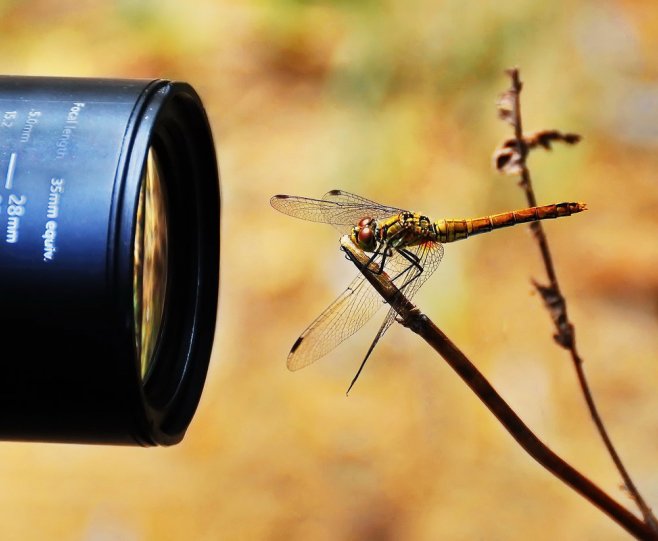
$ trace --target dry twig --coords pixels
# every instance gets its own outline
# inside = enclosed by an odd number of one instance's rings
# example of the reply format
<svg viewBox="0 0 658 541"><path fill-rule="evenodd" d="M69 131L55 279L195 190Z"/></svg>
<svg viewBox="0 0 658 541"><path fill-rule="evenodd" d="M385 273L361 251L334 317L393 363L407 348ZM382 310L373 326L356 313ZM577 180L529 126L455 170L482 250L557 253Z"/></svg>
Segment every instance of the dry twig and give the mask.
<svg viewBox="0 0 658 541"><path fill-rule="evenodd" d="M624 482L626 489L641 511L647 526L658 536L658 522L635 486L614 447L596 407L583 367L583 360L577 351L575 337L575 329L568 316L566 302L561 292L544 229L540 222L532 222L530 226L539 247L546 271L549 284L545 285L533 280L533 284L540 294L556 328L554 338L558 344L569 351L581 389L593 420L608 451ZM514 138L508 140L493 154L497 169L506 174L518 174L520 178L519 186L525 191L528 206L537 206L536 200L527 163L527 157L530 149L539 146L550 148L550 143L558 140L572 145L580 140L580 136L573 134L563 134L556 130L547 130L524 136L520 106L520 94L522 87L518 69L511 69L506 71L511 80L511 86L501 97L498 102L498 109L500 118L511 124L514 129Z"/></svg>

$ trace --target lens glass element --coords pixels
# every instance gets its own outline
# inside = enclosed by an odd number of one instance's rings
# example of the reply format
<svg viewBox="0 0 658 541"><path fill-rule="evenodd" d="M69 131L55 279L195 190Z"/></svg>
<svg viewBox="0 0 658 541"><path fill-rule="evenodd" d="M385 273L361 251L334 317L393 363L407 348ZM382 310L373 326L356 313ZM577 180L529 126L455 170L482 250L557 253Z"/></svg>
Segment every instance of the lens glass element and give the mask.
<svg viewBox="0 0 658 541"><path fill-rule="evenodd" d="M134 249L133 297L136 347L142 381L146 378L153 363L154 355L162 325L166 298L168 266L167 202L157 157L155 150L150 147L139 194Z"/></svg>

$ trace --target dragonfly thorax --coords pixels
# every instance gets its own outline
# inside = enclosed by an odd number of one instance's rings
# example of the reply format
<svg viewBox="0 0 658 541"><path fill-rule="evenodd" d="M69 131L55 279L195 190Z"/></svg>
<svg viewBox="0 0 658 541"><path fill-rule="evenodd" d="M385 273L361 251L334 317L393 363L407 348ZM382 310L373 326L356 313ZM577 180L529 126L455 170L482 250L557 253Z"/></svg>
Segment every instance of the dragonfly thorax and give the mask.
<svg viewBox="0 0 658 541"><path fill-rule="evenodd" d="M353 243L360 249L367 252L374 252L377 246L377 223L372 217L363 217L352 230L350 237Z"/></svg>
<svg viewBox="0 0 658 541"><path fill-rule="evenodd" d="M363 217L352 230L350 237L353 243L360 249L366 252L376 252L380 242L384 242L390 248L404 248L418 245L428 241L437 241L437 232L434 225L429 218L421 214L405 211L381 220L376 220L369 217Z"/></svg>

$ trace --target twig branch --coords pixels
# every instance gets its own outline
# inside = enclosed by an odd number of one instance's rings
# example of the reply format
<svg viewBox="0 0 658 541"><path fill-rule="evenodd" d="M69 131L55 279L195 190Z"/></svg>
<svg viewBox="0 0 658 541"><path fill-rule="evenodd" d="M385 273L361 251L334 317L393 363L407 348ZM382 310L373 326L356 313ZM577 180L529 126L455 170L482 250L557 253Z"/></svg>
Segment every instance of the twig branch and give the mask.
<svg viewBox="0 0 658 541"><path fill-rule="evenodd" d="M367 254L358 249L346 235L341 240L341 245L348 257L389 305L393 307L400 317L400 322L420 336L442 356L451 367L464 381L528 454L554 475L601 510L637 539L657 540L658 536L644 523L609 496L587 478L549 449L525 424L461 350L426 316L419 311L398 289L384 272L377 274L366 268L370 259Z"/></svg>
<svg viewBox="0 0 658 541"><path fill-rule="evenodd" d="M626 489L639 508L648 526L658 535L658 522L634 484L614 447L596 407L583 367L583 360L577 352L574 326L568 318L566 301L561 292L544 229L540 222L535 222L530 225L538 244L547 274L549 285L543 285L533 280L533 284L542 297L556 328L555 340L561 346L569 351L581 389L593 420L606 447L625 484ZM520 100L520 94L522 87L518 69L511 69L506 71L511 80L511 87L503 96L502 100L508 106L500 116L513 125L517 159L515 162L520 178L519 186L524 190L529 206L536 206L536 200L527 163L528 147L527 138L523 134ZM579 137L568 133L562 140L568 143L578 142Z"/></svg>
<svg viewBox="0 0 658 541"><path fill-rule="evenodd" d="M444 333L412 304L397 288L385 273L377 274L366 268L371 259L354 245L348 237L344 236L341 240L342 249L389 305L393 306L401 319L401 323L408 327L420 336L443 357L501 423L526 452L549 471L601 510L637 539L648 540L658 540L658 535L645 524L604 492L597 486L552 451L529 429L472 363Z"/></svg>

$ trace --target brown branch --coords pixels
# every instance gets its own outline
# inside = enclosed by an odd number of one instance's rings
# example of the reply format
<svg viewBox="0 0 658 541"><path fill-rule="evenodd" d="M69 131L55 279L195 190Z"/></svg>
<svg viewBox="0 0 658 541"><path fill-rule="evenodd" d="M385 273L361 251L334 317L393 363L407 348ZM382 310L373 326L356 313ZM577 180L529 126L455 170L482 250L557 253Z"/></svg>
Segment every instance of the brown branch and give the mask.
<svg viewBox="0 0 658 541"><path fill-rule="evenodd" d="M579 472L552 451L530 430L473 364L444 333L412 304L397 288L385 273L377 274L366 268L371 259L350 241L345 235L341 240L342 248L368 281L379 293L389 305L393 306L400 317L402 324L408 327L420 336L434 349L438 352L494 415L525 451L545 468L601 510L637 539L646 540L658 540L658 535L646 525Z"/></svg>
<svg viewBox="0 0 658 541"><path fill-rule="evenodd" d="M647 525L654 533L658 535L658 522L634 484L614 447L596 407L583 367L583 360L577 352L574 326L568 318L566 301L561 292L548 243L542 224L534 221L530 226L539 247L550 285L543 285L533 280L534 285L542 297L556 328L554 338L558 344L569 351L581 389L593 420L602 439L615 465L623 479L626 489L639 508ZM507 73L511 80L511 87L499 100L499 115L513 126L517 158L516 164L520 178L519 186L523 189L529 206L533 207L537 205L527 161L529 146L527 140L523 133L520 105L520 94L522 87L518 69L508 69ZM570 140L574 141L574 134L567 134Z"/></svg>

